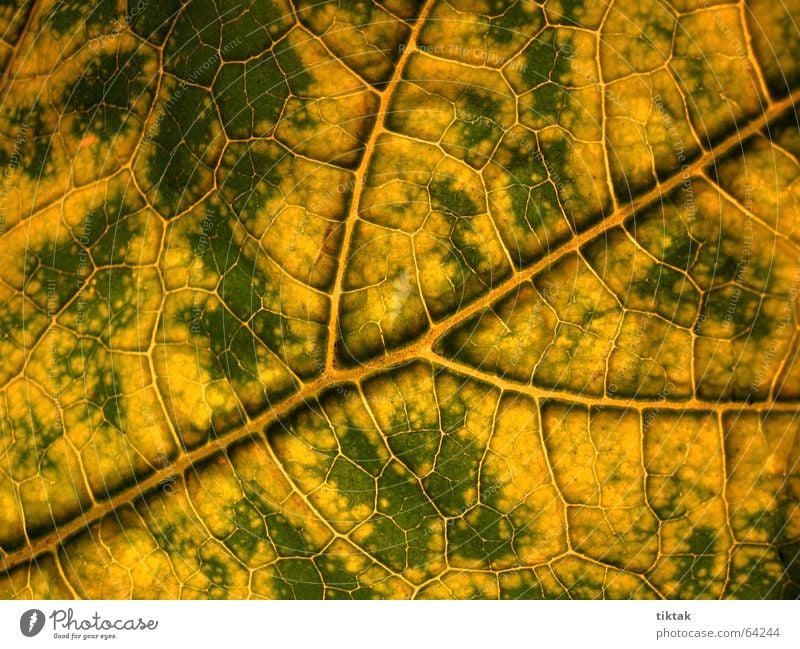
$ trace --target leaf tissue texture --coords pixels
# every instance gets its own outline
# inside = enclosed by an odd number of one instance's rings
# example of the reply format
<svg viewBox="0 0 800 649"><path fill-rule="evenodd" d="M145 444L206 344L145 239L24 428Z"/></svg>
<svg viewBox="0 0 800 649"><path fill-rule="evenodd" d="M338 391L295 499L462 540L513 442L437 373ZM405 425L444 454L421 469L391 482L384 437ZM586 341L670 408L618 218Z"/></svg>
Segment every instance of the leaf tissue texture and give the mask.
<svg viewBox="0 0 800 649"><path fill-rule="evenodd" d="M795 598L800 596L800 89L800 0L190 0L8 0L0 11L0 597L9 598Z"/></svg>

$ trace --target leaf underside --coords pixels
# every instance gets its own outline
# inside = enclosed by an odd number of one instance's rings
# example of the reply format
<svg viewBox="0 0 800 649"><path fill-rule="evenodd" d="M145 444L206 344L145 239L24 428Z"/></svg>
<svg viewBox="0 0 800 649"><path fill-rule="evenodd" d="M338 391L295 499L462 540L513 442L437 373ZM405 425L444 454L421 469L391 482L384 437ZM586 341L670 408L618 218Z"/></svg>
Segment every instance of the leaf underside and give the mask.
<svg viewBox="0 0 800 649"><path fill-rule="evenodd" d="M800 131L795 101L800 97L800 0L547 0L398 0L144 1L10 0L0 11L0 597L13 598L799 598L800 592Z"/></svg>

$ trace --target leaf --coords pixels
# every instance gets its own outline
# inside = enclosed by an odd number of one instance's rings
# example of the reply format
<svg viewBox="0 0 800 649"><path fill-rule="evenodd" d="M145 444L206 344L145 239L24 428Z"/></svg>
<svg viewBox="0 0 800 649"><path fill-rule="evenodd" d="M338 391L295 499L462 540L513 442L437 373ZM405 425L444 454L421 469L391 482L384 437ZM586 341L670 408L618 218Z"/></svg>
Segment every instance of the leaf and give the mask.
<svg viewBox="0 0 800 649"><path fill-rule="evenodd" d="M0 423L0 595L42 598L412 598L794 598L800 596L800 333L798 63L797 2L604 2L457 0L346 2L84 2L18 0L0 10L2 75L0 231Z"/></svg>

